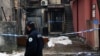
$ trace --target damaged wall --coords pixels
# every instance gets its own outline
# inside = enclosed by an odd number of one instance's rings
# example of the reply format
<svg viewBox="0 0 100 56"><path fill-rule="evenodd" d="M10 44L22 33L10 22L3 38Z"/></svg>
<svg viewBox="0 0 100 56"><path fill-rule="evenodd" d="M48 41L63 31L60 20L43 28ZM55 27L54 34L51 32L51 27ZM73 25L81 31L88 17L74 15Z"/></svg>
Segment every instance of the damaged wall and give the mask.
<svg viewBox="0 0 100 56"><path fill-rule="evenodd" d="M5 19L3 19L6 17L8 21L12 20L13 16L11 15L13 15L12 11L13 5L11 0L0 0L0 11L2 12L2 11L1 8L2 7L3 7L5 15L5 16L4 18L3 12L2 15L2 20L5 21Z"/></svg>
<svg viewBox="0 0 100 56"><path fill-rule="evenodd" d="M16 50L17 46L16 39L15 37L7 36L0 36L0 51L9 51ZM0 34L16 34L16 22L1 22L0 20Z"/></svg>

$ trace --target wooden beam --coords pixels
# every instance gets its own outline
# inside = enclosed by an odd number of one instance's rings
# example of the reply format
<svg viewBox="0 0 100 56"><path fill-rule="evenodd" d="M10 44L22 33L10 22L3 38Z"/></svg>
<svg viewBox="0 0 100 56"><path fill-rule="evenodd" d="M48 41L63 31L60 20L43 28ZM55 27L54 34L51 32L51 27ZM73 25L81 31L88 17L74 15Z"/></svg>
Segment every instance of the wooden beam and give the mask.
<svg viewBox="0 0 100 56"><path fill-rule="evenodd" d="M3 7L1 7L5 20L7 21L7 20Z"/></svg>

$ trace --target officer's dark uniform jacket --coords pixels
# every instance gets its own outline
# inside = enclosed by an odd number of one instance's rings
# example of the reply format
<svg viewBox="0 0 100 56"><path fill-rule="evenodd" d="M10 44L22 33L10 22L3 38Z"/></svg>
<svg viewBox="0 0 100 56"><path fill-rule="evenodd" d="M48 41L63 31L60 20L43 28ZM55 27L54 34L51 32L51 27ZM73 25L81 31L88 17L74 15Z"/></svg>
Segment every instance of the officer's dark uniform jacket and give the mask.
<svg viewBox="0 0 100 56"><path fill-rule="evenodd" d="M44 46L43 39L41 34L35 30L32 30L28 37L26 45L26 49L25 56L42 56L42 50Z"/></svg>

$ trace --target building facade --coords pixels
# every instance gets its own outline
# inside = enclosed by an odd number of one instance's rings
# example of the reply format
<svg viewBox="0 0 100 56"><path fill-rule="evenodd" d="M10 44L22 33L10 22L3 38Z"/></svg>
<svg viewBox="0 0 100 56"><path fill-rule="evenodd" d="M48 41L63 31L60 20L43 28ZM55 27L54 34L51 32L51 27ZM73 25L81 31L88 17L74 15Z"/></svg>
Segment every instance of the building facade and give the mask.
<svg viewBox="0 0 100 56"><path fill-rule="evenodd" d="M3 51L11 52L12 50L16 50L17 49L17 45L16 38L9 36L1 36L1 35L6 34L16 34L16 24L14 14L14 0L0 0L0 47L0 51L5 52Z"/></svg>
<svg viewBox="0 0 100 56"><path fill-rule="evenodd" d="M97 0L73 0L71 3L72 6L73 18L74 29L76 32L81 31L87 30L95 28L100 28L100 18L99 11L98 7ZM99 44L100 40L99 42L100 35L99 34L100 30L98 29L99 30L90 31L92 32L87 32L79 34L78 35L86 39L86 43L90 46L95 49L98 49L99 48Z"/></svg>
<svg viewBox="0 0 100 56"><path fill-rule="evenodd" d="M27 2L26 8L27 14L27 21L30 20L34 21L36 24L39 31L45 34L47 33L50 34L60 34L66 32L72 32L73 30L72 31L73 27L72 20L71 16L72 18L70 2L69 0L26 0ZM70 28L69 26L70 24Z"/></svg>
<svg viewBox="0 0 100 56"><path fill-rule="evenodd" d="M100 30L94 30L94 29L99 28L100 28L100 22L99 24L100 20L99 9L97 8L100 8L100 6L98 6L99 2L98 3L96 2L100 0L26 0L26 4L25 8L26 12L26 22L28 21L32 21L36 23L37 27L38 30L45 35L46 33L46 35L51 34L60 34L64 33L77 32L87 30L93 29L93 30L93 31L82 33L77 34L77 35L82 37L85 41L87 45L88 45L94 49L98 49L99 47L99 41L100 43L99 39L100 35L99 34Z"/></svg>

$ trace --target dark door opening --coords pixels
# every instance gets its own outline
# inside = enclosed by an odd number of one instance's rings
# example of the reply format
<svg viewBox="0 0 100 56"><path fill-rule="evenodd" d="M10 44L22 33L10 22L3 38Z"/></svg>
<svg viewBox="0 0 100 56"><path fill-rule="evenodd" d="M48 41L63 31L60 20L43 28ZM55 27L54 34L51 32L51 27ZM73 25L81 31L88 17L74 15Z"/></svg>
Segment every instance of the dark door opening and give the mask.
<svg viewBox="0 0 100 56"><path fill-rule="evenodd" d="M49 32L52 33L56 33L54 32L58 33L62 33L63 32L63 28L64 18L64 14L63 10L55 9L51 9L49 12L49 19L48 17L49 21L48 19L49 25Z"/></svg>
<svg viewBox="0 0 100 56"><path fill-rule="evenodd" d="M61 28L62 24L63 19L60 17L62 17L62 13L61 12L57 13L58 12L52 12L51 15L52 17L50 19L50 28L51 32L61 32L62 30L62 26Z"/></svg>

